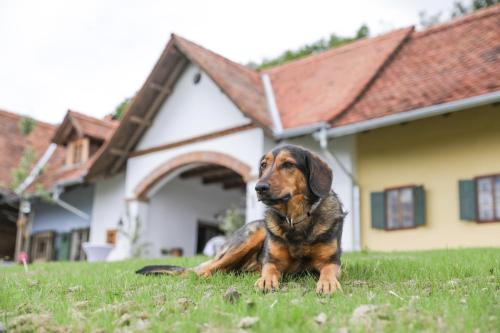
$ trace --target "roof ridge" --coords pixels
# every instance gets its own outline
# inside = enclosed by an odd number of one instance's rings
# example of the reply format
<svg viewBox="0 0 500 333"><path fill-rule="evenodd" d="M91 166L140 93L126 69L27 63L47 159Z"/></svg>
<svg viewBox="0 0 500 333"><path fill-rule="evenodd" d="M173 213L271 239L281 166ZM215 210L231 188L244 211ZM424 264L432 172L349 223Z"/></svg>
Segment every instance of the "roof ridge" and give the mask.
<svg viewBox="0 0 500 333"><path fill-rule="evenodd" d="M415 33L415 38L424 36L435 33L455 27L464 24L477 20L487 18L491 16L500 14L500 4L480 9L476 11L465 15L461 17L453 18L448 21L434 25L423 30Z"/></svg>
<svg viewBox="0 0 500 333"><path fill-rule="evenodd" d="M14 112L12 112L2 109L0 109L0 113L2 116L6 116L12 118L20 119L24 117L28 117L34 119L36 122L38 127L38 125L39 125L52 128L55 128L59 125L57 124L53 124L43 121L37 119L28 115L19 114Z"/></svg>
<svg viewBox="0 0 500 333"><path fill-rule="evenodd" d="M113 121L102 119L88 115L81 112L76 111L69 109L68 110L68 114L77 116L78 117L85 118L86 120L101 124L105 126L108 126L113 127L117 121Z"/></svg>
<svg viewBox="0 0 500 333"><path fill-rule="evenodd" d="M317 53L314 53L303 58L296 59L264 70L261 72L271 73L275 73L285 68L287 68L306 64L313 61L317 61L340 53L347 52L357 49L357 48L366 46L367 44L393 37L394 34L398 34L408 30L413 30L415 26L410 26L397 29L375 36L371 37L367 37L350 42L340 46L331 48Z"/></svg>

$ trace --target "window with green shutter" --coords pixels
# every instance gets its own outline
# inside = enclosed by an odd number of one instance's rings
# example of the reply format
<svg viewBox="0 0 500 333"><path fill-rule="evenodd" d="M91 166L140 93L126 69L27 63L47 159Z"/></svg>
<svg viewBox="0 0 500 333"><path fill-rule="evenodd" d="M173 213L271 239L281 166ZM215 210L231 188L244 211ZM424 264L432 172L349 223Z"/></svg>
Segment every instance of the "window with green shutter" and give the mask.
<svg viewBox="0 0 500 333"><path fill-rule="evenodd" d="M401 187L388 189L382 192L375 192L371 193L371 204L372 228L379 229L392 230L412 228L425 224L425 192L423 186L405 186Z"/></svg>
<svg viewBox="0 0 500 333"><path fill-rule="evenodd" d="M476 188L476 184L475 180L459 180L459 189L460 211L460 219L468 221L477 221L477 209Z"/></svg>
<svg viewBox="0 0 500 333"><path fill-rule="evenodd" d="M482 176L469 180L459 180L460 220L482 222L500 222L500 175L490 175L488 176Z"/></svg>

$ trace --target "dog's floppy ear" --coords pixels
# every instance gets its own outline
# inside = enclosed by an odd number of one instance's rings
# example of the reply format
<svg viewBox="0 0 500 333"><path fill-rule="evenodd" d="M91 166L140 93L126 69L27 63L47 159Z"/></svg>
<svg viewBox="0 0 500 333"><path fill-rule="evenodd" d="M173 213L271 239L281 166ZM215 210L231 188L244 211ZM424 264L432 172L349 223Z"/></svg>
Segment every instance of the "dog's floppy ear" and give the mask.
<svg viewBox="0 0 500 333"><path fill-rule="evenodd" d="M306 150L306 158L308 166L309 173L308 177L309 187L313 194L320 198L326 197L329 193L332 185L333 176L332 171L328 164L326 163L317 155Z"/></svg>

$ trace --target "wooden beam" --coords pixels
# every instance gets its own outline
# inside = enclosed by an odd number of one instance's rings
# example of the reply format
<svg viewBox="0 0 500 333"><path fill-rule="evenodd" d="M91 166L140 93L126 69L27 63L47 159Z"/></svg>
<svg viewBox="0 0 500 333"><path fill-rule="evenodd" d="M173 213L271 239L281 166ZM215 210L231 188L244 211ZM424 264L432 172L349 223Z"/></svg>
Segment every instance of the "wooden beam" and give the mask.
<svg viewBox="0 0 500 333"><path fill-rule="evenodd" d="M233 171L227 168L215 165L211 166L204 169L190 170L189 170L182 174L181 173L181 178L200 177L205 178L209 177L226 176L230 176L236 173Z"/></svg>
<svg viewBox="0 0 500 333"><path fill-rule="evenodd" d="M154 83L150 83L149 86L151 88L162 93L167 95L171 93L171 89L160 84Z"/></svg>
<svg viewBox="0 0 500 333"><path fill-rule="evenodd" d="M168 94L164 94L166 90L164 90L158 94L153 103L150 107L146 112L143 118L147 121L151 120L161 106ZM171 87L174 83L184 70L188 62L187 60L181 60L179 64L175 67L165 83L164 84L165 87ZM139 139L143 132L147 127L145 124L139 124L136 130L131 135L127 143L123 149L128 152L129 152ZM111 168L111 175L117 172L127 157L128 156L122 156L117 159Z"/></svg>
<svg viewBox="0 0 500 333"><path fill-rule="evenodd" d="M233 172L231 175L227 176L228 175L223 175L211 177L204 177L202 181L203 184L224 183L229 183L238 181L239 182L244 182L239 174Z"/></svg>
<svg viewBox="0 0 500 333"><path fill-rule="evenodd" d="M125 156L129 153L127 152L126 151L115 148L110 148L110 152L112 155L119 156Z"/></svg>
<svg viewBox="0 0 500 333"><path fill-rule="evenodd" d="M225 168L217 165L211 164L206 164L196 167L195 167L181 173L180 176L182 178L198 177L206 172L208 172Z"/></svg>
<svg viewBox="0 0 500 333"><path fill-rule="evenodd" d="M131 123L148 126L150 126L152 125L152 121L150 120L146 120L140 117L134 115L130 117L130 119Z"/></svg>
<svg viewBox="0 0 500 333"><path fill-rule="evenodd" d="M149 148L141 150L137 150L130 153L131 158L132 157L144 155L160 151L174 148L199 142L205 141L224 136L233 134L241 131L245 131L256 127L256 125L252 123L242 125L233 127L197 136L186 139L168 143L163 144Z"/></svg>
<svg viewBox="0 0 500 333"><path fill-rule="evenodd" d="M223 188L224 190L228 190L236 188L241 188L242 190L246 189L246 184L243 182L228 182L223 184Z"/></svg>

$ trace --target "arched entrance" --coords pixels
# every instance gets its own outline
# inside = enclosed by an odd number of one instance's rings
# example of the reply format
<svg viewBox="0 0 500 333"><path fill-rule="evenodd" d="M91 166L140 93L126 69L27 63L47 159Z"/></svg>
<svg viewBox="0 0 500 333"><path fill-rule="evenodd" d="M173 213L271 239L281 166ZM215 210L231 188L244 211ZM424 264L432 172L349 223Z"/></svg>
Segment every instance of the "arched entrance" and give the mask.
<svg viewBox="0 0 500 333"><path fill-rule="evenodd" d="M137 199L147 202L147 221L144 231L144 240L150 244L150 256L157 257L167 254L170 250L181 249L185 255L192 255L200 252L208 240L220 232L218 227L223 217L229 209L240 212L244 221L246 198L246 183L250 178L250 167L242 162L228 155L215 152L192 152L181 155L169 160L158 167L137 185L134 192Z"/></svg>

